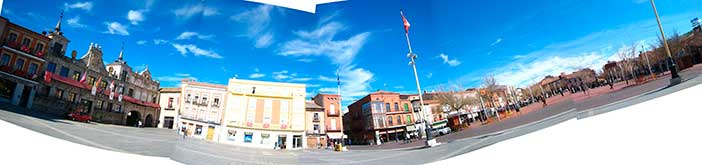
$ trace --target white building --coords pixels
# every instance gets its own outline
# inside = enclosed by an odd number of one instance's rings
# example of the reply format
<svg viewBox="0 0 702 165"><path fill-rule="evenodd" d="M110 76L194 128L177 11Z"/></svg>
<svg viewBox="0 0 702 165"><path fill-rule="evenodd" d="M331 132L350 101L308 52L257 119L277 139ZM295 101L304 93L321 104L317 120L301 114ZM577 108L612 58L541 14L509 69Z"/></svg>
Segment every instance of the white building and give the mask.
<svg viewBox="0 0 702 165"><path fill-rule="evenodd" d="M178 119L178 115L180 111L181 88L160 88L159 91L159 98L160 112L159 121L162 121L158 124L158 128L179 129L176 125Z"/></svg>
<svg viewBox="0 0 702 165"><path fill-rule="evenodd" d="M305 127L305 84L300 84L284 83L242 80L231 78L227 87L226 110L224 121L225 129L221 130L220 142L228 144L250 147L272 149L279 144L284 144L286 149L300 149L305 148L306 144Z"/></svg>
<svg viewBox="0 0 702 165"><path fill-rule="evenodd" d="M182 99L180 99L180 115L177 128L181 129L185 126L187 135L191 137L208 140L209 141L218 141L220 136L218 133L220 129L224 112L224 102L226 95L227 87L222 85L204 83L195 81L188 79L182 81L181 93ZM185 132L179 131L181 134Z"/></svg>

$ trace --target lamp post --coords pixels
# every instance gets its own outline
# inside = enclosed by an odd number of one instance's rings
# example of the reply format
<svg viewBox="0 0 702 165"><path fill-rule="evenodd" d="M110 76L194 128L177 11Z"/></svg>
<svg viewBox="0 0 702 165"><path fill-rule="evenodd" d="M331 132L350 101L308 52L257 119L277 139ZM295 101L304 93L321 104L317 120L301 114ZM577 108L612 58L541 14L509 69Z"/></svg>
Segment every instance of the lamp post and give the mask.
<svg viewBox="0 0 702 165"><path fill-rule="evenodd" d="M650 64L649 58L648 57L648 53L643 53L644 46L642 44L642 49L641 54L645 57L649 72L653 79L655 79L655 75L652 70L652 68Z"/></svg>
<svg viewBox="0 0 702 165"><path fill-rule="evenodd" d="M668 57L668 60L670 64L669 69L671 73L670 85L675 85L681 82L680 76L678 75L677 70L676 64L672 56L666 39L664 33L658 13L655 4L654 0L650 0L653 9L658 25L664 45L665 50Z"/></svg>
<svg viewBox="0 0 702 165"><path fill-rule="evenodd" d="M426 136L426 143L424 143L428 146L432 146L436 145L436 140L432 138L431 131L431 125L427 118L427 113L425 109L423 108L424 106L423 98L419 81L416 66L416 61L417 55L412 52L411 46L409 38L408 33L405 33L407 43L409 51L410 52L406 55L410 60L409 65L411 65L412 66L416 84L418 93L418 95L420 102L420 112L423 116L423 124L422 131L424 131ZM403 18L404 20L404 15Z"/></svg>

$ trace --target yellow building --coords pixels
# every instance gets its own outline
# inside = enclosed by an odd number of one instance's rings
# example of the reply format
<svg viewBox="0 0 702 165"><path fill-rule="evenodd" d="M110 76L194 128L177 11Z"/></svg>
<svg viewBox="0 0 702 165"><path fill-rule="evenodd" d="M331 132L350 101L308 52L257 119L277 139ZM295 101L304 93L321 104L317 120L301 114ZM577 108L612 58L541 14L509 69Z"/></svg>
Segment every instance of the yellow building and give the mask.
<svg viewBox="0 0 702 165"><path fill-rule="evenodd" d="M243 80L232 78L229 82L227 89L227 95L224 122L225 128L221 129L220 138L221 143L260 148L268 148L270 149L283 147L287 149L301 149L306 146L305 127L305 84L299 84Z"/></svg>

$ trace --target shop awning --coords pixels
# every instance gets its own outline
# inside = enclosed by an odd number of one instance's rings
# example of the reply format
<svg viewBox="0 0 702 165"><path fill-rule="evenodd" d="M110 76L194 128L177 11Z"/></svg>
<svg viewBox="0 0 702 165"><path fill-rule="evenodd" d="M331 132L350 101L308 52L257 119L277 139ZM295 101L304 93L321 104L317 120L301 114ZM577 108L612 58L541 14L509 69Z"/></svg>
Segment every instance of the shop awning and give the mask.
<svg viewBox="0 0 702 165"><path fill-rule="evenodd" d="M88 85L81 83L78 81L74 80L70 78L59 76L61 75L52 74L51 77L53 79L66 84L76 87L86 89L90 89Z"/></svg>
<svg viewBox="0 0 702 165"><path fill-rule="evenodd" d="M147 106L155 108L160 108L160 105L154 103L142 101L135 98L130 97L128 96L124 96L123 94L122 99L125 101L140 105Z"/></svg>
<svg viewBox="0 0 702 165"><path fill-rule="evenodd" d="M443 127L445 127L447 124L448 120L445 119L443 120L432 123L432 128Z"/></svg>
<svg viewBox="0 0 702 165"><path fill-rule="evenodd" d="M341 139L343 137L343 133L327 133L328 138L331 139Z"/></svg>

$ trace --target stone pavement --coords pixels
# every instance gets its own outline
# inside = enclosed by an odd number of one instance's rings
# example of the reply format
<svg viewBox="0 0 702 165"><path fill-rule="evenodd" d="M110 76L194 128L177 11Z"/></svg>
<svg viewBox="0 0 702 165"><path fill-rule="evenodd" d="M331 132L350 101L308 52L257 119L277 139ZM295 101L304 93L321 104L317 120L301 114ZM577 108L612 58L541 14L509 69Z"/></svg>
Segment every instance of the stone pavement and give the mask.
<svg viewBox="0 0 702 165"><path fill-rule="evenodd" d="M566 92L563 96L557 95L547 99L547 107L539 102L520 108L520 113L513 113L510 115L500 114L500 121L492 119L486 124L482 124L479 122L472 123L471 126L462 130L437 138L437 142L445 142L479 136L525 124L554 115L560 112L570 109L575 109L578 111L584 111L608 105L614 103L626 100L665 88L669 84L670 76L669 72L656 76L658 78L642 84L637 84L632 80L627 85L625 81L615 83L612 89L607 85L596 88L589 89L587 94L582 92L574 93ZM415 139L413 143L393 142L385 143L381 145L359 145L349 146L349 150L404 150L424 147L424 141ZM696 65L678 73L684 81L696 78L702 73L702 65ZM537 113L537 115L532 115L532 113Z"/></svg>

